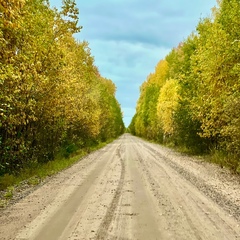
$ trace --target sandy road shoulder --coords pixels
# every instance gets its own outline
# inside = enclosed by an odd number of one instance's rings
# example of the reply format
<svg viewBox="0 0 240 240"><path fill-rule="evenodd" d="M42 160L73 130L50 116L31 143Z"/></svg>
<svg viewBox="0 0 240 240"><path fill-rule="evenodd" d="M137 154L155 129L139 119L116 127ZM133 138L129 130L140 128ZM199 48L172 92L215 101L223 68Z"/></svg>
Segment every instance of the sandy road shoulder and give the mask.
<svg viewBox="0 0 240 240"><path fill-rule="evenodd" d="M213 240L226 239L240 239L239 220L239 195L240 186L238 177L230 174L225 170L211 164L202 162L175 152L159 145L149 143L133 136L126 134L102 149L91 154L70 168L60 173L23 199L1 212L0 221L0 239L33 239L37 240L54 239L110 239L122 239L126 240L145 239L209 239Z"/></svg>
<svg viewBox="0 0 240 240"><path fill-rule="evenodd" d="M104 162L104 153L111 151L118 145L118 141L116 141L97 151L90 154L84 158L79 162L66 170L59 173L50 179L44 184L14 204L3 210L1 210L0 219L0 240L6 240L15 239L17 233L23 229L26 229L26 226L32 222L40 215L44 212L48 212L50 214L54 214L61 205L68 199L78 186L80 186L93 171L98 171L101 166L101 162ZM44 217L40 219L37 219L44 222Z"/></svg>
<svg viewBox="0 0 240 240"><path fill-rule="evenodd" d="M220 183L218 181L214 182L216 175L209 172L208 178L204 179L205 175L212 169L207 166L201 166L206 169L205 172L200 168L199 161L182 158L183 156L167 148L149 143L138 138L134 138L135 144L137 145L139 166L142 170L145 181L148 185L152 195L155 199L158 213L167 225L163 230L167 228L167 233L172 235L169 239L240 239L240 234L239 221L236 217L239 213L239 205L229 201L225 202L226 197L225 192L216 192L210 183L215 183L215 188L225 180L218 179ZM229 208L223 208L223 205L218 203L223 203ZM236 193L236 200L240 196ZM235 211L238 211L235 215L231 214ZM235 180L233 184L237 184ZM223 189L227 190L227 186ZM214 197L218 197L217 201ZM235 189L236 185L232 187Z"/></svg>
<svg viewBox="0 0 240 240"><path fill-rule="evenodd" d="M185 155L177 152L173 150L156 144L151 144L145 141L141 140L143 145L150 151L154 152L159 158L163 158L166 164L170 166L178 173L183 177L190 182L195 186L202 192L227 211L228 213L239 221L240 221L240 175L235 175L225 168L222 168L217 165L201 160L201 158L196 158Z"/></svg>

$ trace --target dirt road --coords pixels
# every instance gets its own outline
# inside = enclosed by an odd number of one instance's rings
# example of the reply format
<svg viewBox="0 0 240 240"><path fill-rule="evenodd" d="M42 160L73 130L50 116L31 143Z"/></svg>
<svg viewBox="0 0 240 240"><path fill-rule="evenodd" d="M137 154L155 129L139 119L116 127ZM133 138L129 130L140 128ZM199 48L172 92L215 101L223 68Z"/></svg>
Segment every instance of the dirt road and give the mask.
<svg viewBox="0 0 240 240"><path fill-rule="evenodd" d="M167 148L154 144L149 143L125 133L124 135L102 149L91 154L72 167L58 174L26 197L22 199L15 204L0 212L0 239L34 239L39 240L58 239L62 240L107 239L135 240L140 239L148 240L163 239L192 239L217 239L240 239L240 186L239 177L229 174L227 170L218 167L177 153Z"/></svg>

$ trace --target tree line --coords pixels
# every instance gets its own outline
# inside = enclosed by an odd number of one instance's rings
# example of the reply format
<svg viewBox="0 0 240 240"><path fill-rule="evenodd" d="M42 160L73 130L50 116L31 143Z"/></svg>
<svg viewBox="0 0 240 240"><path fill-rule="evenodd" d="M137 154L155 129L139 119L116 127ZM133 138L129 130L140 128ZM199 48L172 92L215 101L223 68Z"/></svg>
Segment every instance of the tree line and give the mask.
<svg viewBox="0 0 240 240"><path fill-rule="evenodd" d="M51 8L48 0L0 0L0 175L14 172L34 162L43 163L54 159L61 150L66 157L78 148L85 147L97 142L117 137L124 131L121 108L115 97L116 88L112 81L102 77L94 64L94 60L87 42L83 41L77 41L73 35L82 29L78 25L78 17L79 11L76 6L74 0L64 0L60 10Z"/></svg>
<svg viewBox="0 0 240 240"><path fill-rule="evenodd" d="M159 62L155 68L155 72L150 74L147 79L142 85L140 89L140 96L137 103L136 113L131 122L129 129L133 134L160 142L182 147L198 153L209 152L216 152L223 156L222 161L233 169L240 172L240 60L240 2L237 0L221 0L213 10L211 16L200 20L195 31L168 54L164 59Z"/></svg>

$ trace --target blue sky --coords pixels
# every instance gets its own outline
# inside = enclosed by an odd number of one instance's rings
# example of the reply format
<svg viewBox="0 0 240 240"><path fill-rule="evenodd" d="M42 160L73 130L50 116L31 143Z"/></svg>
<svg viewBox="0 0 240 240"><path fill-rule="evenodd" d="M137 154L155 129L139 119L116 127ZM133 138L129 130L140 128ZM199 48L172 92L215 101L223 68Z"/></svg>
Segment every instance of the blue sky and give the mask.
<svg viewBox="0 0 240 240"><path fill-rule="evenodd" d="M125 126L128 126L135 112L136 103L139 96L139 87L145 81L147 77L154 69L159 60L164 59L167 54L182 41L188 37L195 28L201 18L210 16L212 7L216 5L216 0L139 0L75 0L80 11L79 18L79 25L83 26L82 31L74 36L79 40L84 40L88 41L93 55L95 59L95 64L99 69L102 76L112 80L116 84L117 88L116 96L124 113L124 118ZM50 0L51 5L57 7L61 6L61 0Z"/></svg>

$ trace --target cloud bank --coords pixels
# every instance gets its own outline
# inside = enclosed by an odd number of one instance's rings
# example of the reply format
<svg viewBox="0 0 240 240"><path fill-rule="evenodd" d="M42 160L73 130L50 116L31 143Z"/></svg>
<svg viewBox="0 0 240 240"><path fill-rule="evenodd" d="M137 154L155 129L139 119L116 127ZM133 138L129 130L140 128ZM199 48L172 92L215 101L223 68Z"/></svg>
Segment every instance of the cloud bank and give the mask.
<svg viewBox="0 0 240 240"><path fill-rule="evenodd" d="M98 67L101 75L112 80L117 85L117 98L123 108L125 125L128 126L134 114L137 100L139 96L139 88L142 83L154 69L157 63L166 56L169 52L194 31L199 19L211 15L211 8L216 4L216 0L177 0L173 1L161 0L94 0L82 1L78 0L77 5L80 11L80 19L79 24L83 26L82 31L76 35L76 39L88 41L93 55L95 58L95 63ZM57 0L50 0L52 5L58 6Z"/></svg>

